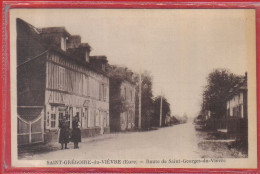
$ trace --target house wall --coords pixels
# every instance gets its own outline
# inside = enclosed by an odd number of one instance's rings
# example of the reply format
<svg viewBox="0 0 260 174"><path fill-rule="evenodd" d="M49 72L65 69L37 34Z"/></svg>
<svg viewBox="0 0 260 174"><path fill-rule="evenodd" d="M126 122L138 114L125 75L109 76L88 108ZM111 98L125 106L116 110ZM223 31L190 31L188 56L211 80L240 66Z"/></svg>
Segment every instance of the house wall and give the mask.
<svg viewBox="0 0 260 174"><path fill-rule="evenodd" d="M135 126L135 86L126 81L123 81L120 88L120 93L123 98L125 103L126 103L126 111L121 113L120 114L120 128L122 131L127 130L133 129Z"/></svg>
<svg viewBox="0 0 260 174"><path fill-rule="evenodd" d="M44 106L45 74L45 68L46 64L45 64L47 53L46 48L43 46L35 28L21 20L22 19L17 19L17 92L18 92L17 96L18 106Z"/></svg>
<svg viewBox="0 0 260 174"><path fill-rule="evenodd" d="M72 117L78 115L80 120L82 132L82 137L86 137L109 132L109 79L103 75L76 64L63 58L61 54L55 52L51 52L47 60L46 69L46 80L45 103L46 107L45 124L46 130L51 133L58 128L59 119L65 115L70 122L70 127L72 127Z"/></svg>
<svg viewBox="0 0 260 174"><path fill-rule="evenodd" d="M25 64L22 65L17 67L17 96L18 106L44 106L44 102L45 94L44 89L45 91L45 76L46 78L45 70L46 64L45 59L46 61L46 55L42 55L36 59L30 61Z"/></svg>
<svg viewBox="0 0 260 174"><path fill-rule="evenodd" d="M235 95L230 99L227 102L227 113L228 111L227 115L231 117L237 117L244 118L244 107L243 107L245 103L244 98L244 94L245 93L241 92Z"/></svg>

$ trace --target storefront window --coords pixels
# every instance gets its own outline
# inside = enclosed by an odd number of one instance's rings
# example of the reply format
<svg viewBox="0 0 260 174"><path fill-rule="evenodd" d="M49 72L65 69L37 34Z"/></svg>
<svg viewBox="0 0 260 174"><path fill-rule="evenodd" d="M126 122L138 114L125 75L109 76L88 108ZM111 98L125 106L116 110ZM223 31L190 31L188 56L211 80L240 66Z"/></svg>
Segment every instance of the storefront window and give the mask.
<svg viewBox="0 0 260 174"><path fill-rule="evenodd" d="M70 116L67 112L65 115L67 122L68 120L68 125L70 125Z"/></svg>
<svg viewBox="0 0 260 174"><path fill-rule="evenodd" d="M51 128L55 128L56 126L56 114L51 114Z"/></svg>

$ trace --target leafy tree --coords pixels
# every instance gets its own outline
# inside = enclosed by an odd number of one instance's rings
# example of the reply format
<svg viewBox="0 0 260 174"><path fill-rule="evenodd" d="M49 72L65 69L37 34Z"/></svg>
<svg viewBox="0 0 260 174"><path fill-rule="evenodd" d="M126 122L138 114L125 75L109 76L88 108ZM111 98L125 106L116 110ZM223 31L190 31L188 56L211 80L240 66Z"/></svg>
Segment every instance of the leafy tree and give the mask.
<svg viewBox="0 0 260 174"><path fill-rule="evenodd" d="M238 76L225 69L216 69L208 75L207 80L207 84L203 93L203 98L202 110L207 110L211 111L211 114L213 118L222 118L225 116L226 110L226 98L229 94L229 90L235 85L240 83L242 79L242 76Z"/></svg>
<svg viewBox="0 0 260 174"><path fill-rule="evenodd" d="M109 100L110 116L111 123L110 124L111 130L118 131L119 131L119 122L113 120L119 119L116 117L118 117L121 115L119 114L129 110L129 107L131 107L127 101L125 100L121 94L121 85L125 80L131 83L133 83L132 79L132 75L133 73L125 67L121 67L113 65L110 65L107 67L108 71L107 73L110 79L109 86L110 84L109 90L110 96Z"/></svg>
<svg viewBox="0 0 260 174"><path fill-rule="evenodd" d="M141 107L141 117L142 115L141 122L141 127L146 130L150 128L151 126L152 117L154 113L154 108L153 104L154 104L153 98L152 87L152 76L146 71L141 74L142 83L141 84L141 102L142 100ZM135 73L135 77L134 77L136 85L136 104L135 102L136 110L136 125L138 125L139 107L139 75Z"/></svg>
<svg viewBox="0 0 260 174"><path fill-rule="evenodd" d="M160 112L161 100L161 96L159 96L155 98L154 105L154 115L152 121L152 125L155 126L159 126L160 120ZM170 105L165 97L162 97L162 125L160 126L166 126L165 121L167 115L170 115L171 111L170 109Z"/></svg>

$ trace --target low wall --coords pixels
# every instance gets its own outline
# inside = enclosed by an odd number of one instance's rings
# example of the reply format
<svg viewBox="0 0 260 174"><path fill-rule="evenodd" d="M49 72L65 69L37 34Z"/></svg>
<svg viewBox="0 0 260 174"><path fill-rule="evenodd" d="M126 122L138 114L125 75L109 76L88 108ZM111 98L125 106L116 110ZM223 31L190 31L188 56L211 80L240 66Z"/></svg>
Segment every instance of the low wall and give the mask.
<svg viewBox="0 0 260 174"><path fill-rule="evenodd" d="M101 128L99 127L93 127L95 128L81 129L81 136L82 138L93 137L101 134ZM44 141L45 143L54 142L58 142L58 130L45 130ZM111 128L107 127L105 128L104 129L104 134L106 134L110 133L110 129Z"/></svg>

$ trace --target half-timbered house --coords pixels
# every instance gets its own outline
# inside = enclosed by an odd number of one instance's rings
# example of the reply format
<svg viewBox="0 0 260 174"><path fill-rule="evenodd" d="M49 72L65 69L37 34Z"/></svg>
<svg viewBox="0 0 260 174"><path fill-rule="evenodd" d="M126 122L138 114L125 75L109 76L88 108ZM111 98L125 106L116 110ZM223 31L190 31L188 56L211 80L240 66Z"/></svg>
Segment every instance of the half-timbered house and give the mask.
<svg viewBox="0 0 260 174"><path fill-rule="evenodd" d="M109 79L106 74L106 68L107 60L105 56L90 56L91 47L86 43L81 43L81 37L77 35L72 35L63 27L37 28L20 19L17 19L17 92L18 134L18 145L57 140L58 136L58 122L64 115L70 123L70 128L72 125L72 120L73 116L79 116L81 132L83 137L92 136L105 133L110 131L109 126Z"/></svg>

